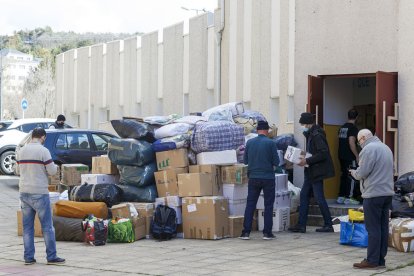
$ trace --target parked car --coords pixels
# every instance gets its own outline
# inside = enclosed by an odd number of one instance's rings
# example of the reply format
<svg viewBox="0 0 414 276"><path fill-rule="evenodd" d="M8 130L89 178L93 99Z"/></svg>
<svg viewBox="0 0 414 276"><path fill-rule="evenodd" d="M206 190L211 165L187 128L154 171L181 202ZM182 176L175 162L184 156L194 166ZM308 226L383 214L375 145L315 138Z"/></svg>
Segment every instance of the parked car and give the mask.
<svg viewBox="0 0 414 276"><path fill-rule="evenodd" d="M0 132L4 131L15 121L0 121Z"/></svg>
<svg viewBox="0 0 414 276"><path fill-rule="evenodd" d="M9 175L13 174L13 165L15 162L15 150L18 143L32 130L37 127L42 127L46 129L50 127L55 121L55 119L41 118L33 118L29 119L21 119L13 121L10 125L6 130L0 132L0 169L1 173ZM65 125L65 127L72 128L68 125Z"/></svg>
<svg viewBox="0 0 414 276"><path fill-rule="evenodd" d="M114 135L107 132L96 130L70 129L46 129L46 139L44 145L50 152L53 160L56 164L74 164L79 163L87 165L91 168L92 164L92 157L107 154L108 144L111 138L117 137ZM26 144L31 141L31 133L29 133L19 144L16 148L15 154Z"/></svg>

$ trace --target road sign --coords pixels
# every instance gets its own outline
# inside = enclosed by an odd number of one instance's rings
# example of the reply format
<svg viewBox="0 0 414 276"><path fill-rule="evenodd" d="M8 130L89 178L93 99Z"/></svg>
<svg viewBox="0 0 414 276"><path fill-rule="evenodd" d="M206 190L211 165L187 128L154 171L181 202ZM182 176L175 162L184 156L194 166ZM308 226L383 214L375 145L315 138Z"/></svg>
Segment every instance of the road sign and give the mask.
<svg viewBox="0 0 414 276"><path fill-rule="evenodd" d="M23 110L27 110L28 106L28 101L26 99L22 99L21 103L21 107Z"/></svg>

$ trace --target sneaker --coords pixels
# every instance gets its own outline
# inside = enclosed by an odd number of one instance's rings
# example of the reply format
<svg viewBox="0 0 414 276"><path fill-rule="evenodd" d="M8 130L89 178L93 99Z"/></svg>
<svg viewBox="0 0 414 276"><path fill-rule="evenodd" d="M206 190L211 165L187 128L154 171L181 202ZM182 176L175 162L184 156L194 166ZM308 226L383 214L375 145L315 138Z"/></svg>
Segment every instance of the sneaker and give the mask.
<svg viewBox="0 0 414 276"><path fill-rule="evenodd" d="M294 225L296 226L290 227L289 226L288 231L292 232L301 233L306 233L306 227L303 227L299 225Z"/></svg>
<svg viewBox="0 0 414 276"><path fill-rule="evenodd" d="M353 198L347 198L346 200L345 198L344 204L349 205L347 204L359 205L360 203L359 201Z"/></svg>
<svg viewBox="0 0 414 276"><path fill-rule="evenodd" d="M344 204L345 200L345 198L343 197L338 197L336 201L338 204Z"/></svg>
<svg viewBox="0 0 414 276"><path fill-rule="evenodd" d="M31 259L33 260L25 260L25 265L32 265L36 263L36 259Z"/></svg>
<svg viewBox="0 0 414 276"><path fill-rule="evenodd" d="M65 259L57 257L57 258L54 259L46 262L48 263L46 264L51 265L58 265L63 264L65 263Z"/></svg>
<svg viewBox="0 0 414 276"><path fill-rule="evenodd" d="M365 259L359 263L354 263L353 266L354 268L359 269L378 269L378 266L376 265L371 264Z"/></svg>
<svg viewBox="0 0 414 276"><path fill-rule="evenodd" d="M264 234L263 235L263 240L272 240L276 238L274 234L272 233L266 233Z"/></svg>
<svg viewBox="0 0 414 276"><path fill-rule="evenodd" d="M240 237L239 238L239 239L246 240L250 240L249 233L244 232L246 233L242 233Z"/></svg>
<svg viewBox="0 0 414 276"><path fill-rule="evenodd" d="M332 226L324 226L315 230L317 232L334 232L334 230Z"/></svg>

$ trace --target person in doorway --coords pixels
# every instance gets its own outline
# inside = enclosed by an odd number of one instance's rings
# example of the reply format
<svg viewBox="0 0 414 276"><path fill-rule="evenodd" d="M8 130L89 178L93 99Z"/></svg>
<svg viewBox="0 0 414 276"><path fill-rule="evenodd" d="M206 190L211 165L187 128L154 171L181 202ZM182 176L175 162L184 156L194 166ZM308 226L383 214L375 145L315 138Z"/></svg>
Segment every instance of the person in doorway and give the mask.
<svg viewBox="0 0 414 276"><path fill-rule="evenodd" d="M393 154L389 147L383 143L367 129L362 129L358 134L358 143L361 145L362 149L359 155L359 167L355 170L349 170L350 174L356 179L361 181L360 185L363 199L364 220L368 235L368 239L367 258L360 262L353 265L356 268L362 269L385 268L385 258L387 253L389 229L389 212L391 205L394 192L393 163Z"/></svg>
<svg viewBox="0 0 414 276"><path fill-rule="evenodd" d="M47 261L48 264L63 264L65 260L57 256L56 249L55 231L53 226L51 208L48 187L48 175L54 175L57 171L57 167L52 160L50 153L43 145L46 138L46 131L42 128L35 128L32 133L32 140L17 153L17 166L16 170L20 177L19 184L20 200L23 224L24 260L26 265L36 264L36 260L34 257L35 252L34 237L34 225L35 215L37 214L41 224L44 239L46 247Z"/></svg>
<svg viewBox="0 0 414 276"><path fill-rule="evenodd" d="M349 175L349 169L356 168L359 160L357 148L357 138L358 130L355 125L358 115L358 110L352 109L348 111L348 121L339 129L338 136L339 144L338 151L338 155L340 163L341 168L340 191L337 199L337 203L342 204L357 204L361 203L355 198L358 196L357 191L356 183Z"/></svg>
<svg viewBox="0 0 414 276"><path fill-rule="evenodd" d="M52 129L64 129L65 127L65 123L66 119L64 115L61 114L57 116L57 120L52 125L51 124L49 128Z"/></svg>
<svg viewBox="0 0 414 276"><path fill-rule="evenodd" d="M306 158L302 156L299 166L305 167L304 176L304 181L300 195L299 220L298 224L287 229L292 232L306 233L306 228L310 197L312 190L321 211L324 221L324 227L316 229L316 232L333 232L332 221L330 211L324 195L323 180L334 176L334 168L324 130L319 126L314 123L314 115L310 113L302 113L299 122L302 127L303 133L306 138L306 150L311 156Z"/></svg>
<svg viewBox="0 0 414 276"><path fill-rule="evenodd" d="M264 213L264 219L263 240L270 240L275 238L272 232L273 224L273 208L275 197L275 169L279 162L276 143L267 137L269 129L268 121L259 121L257 127L258 137L249 140L246 145L244 156L244 163L248 165L248 179L249 177L247 203L244 218L243 230L240 238L244 240L250 239L250 234L252 226L252 222L258 199L263 189L265 210Z"/></svg>

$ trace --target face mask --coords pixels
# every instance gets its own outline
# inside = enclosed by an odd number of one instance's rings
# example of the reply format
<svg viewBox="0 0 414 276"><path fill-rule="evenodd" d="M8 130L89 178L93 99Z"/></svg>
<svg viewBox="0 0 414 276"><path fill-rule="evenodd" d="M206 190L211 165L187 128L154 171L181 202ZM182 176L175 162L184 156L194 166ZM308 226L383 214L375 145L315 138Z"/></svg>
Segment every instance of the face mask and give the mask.
<svg viewBox="0 0 414 276"><path fill-rule="evenodd" d="M306 132L310 129L308 127L302 126L301 127L302 132Z"/></svg>

